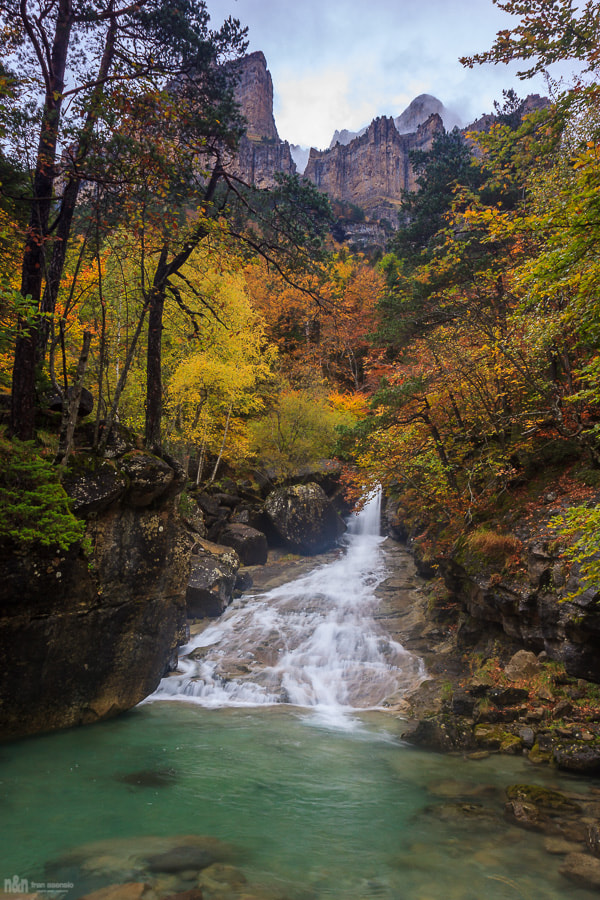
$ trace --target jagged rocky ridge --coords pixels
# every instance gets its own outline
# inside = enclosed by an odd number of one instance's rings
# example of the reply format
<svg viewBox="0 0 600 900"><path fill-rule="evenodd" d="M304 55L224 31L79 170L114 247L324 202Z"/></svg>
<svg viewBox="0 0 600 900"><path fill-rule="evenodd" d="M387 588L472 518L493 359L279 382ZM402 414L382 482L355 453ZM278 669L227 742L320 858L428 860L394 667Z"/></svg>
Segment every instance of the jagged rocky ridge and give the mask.
<svg viewBox="0 0 600 900"><path fill-rule="evenodd" d="M402 191L414 189L415 179L408 156L412 149L430 149L433 138L444 126L440 112L446 113L442 104L427 95L421 95L397 120L404 131L401 135L393 118L378 118L356 136L348 132L342 132L343 141L324 151L310 149L304 176L333 198L357 204L375 215L395 217L390 206L399 203ZM242 138L237 156L230 162L230 169L237 175L261 187L272 186L276 172L294 174L297 170L289 143L279 138L273 115L273 84L264 54L259 50L230 65L237 79L236 98L247 123L246 135ZM294 154L300 161L303 148L294 147Z"/></svg>
<svg viewBox="0 0 600 900"><path fill-rule="evenodd" d="M412 150L430 150L436 135L459 125L459 119L436 98L426 94L419 95L398 117L379 117L358 132L336 131L327 150L307 149L280 140L273 115L273 84L264 53L257 51L230 65L237 79L236 99L247 122L246 134L242 137L237 155L228 164L232 173L261 188L272 187L277 172L288 174L300 173L333 199L359 207L366 215L366 222L344 222L340 234L359 248L372 245L385 247L386 240L397 226L397 214L403 193L416 189L416 178L409 156ZM485 130L496 119L492 114L482 117L465 130ZM526 101L526 112L532 111L547 102L535 94Z"/></svg>

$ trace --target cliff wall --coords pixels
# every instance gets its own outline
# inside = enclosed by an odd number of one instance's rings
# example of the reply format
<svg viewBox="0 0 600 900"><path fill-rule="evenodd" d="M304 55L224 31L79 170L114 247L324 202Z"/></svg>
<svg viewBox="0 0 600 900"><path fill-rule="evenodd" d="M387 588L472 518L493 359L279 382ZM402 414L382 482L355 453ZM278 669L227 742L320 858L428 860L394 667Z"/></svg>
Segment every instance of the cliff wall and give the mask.
<svg viewBox="0 0 600 900"><path fill-rule="evenodd" d="M0 738L6 739L97 721L133 707L155 689L181 636L185 623L185 595L189 572L191 540L174 511L175 494L179 488L177 472L162 459L133 450L114 460L90 465L84 473L72 473L66 484L79 515L86 517L86 532L93 548L89 559L77 545L68 551L24 547L5 541L0 547Z"/></svg>
<svg viewBox="0 0 600 900"><path fill-rule="evenodd" d="M273 115L273 85L264 54L259 50L229 65L237 81L235 95L241 111L247 123L246 133L241 139L237 155L229 164L228 169L235 175L260 188L267 188L275 184L275 173L295 174L296 166L292 157L289 142L280 140Z"/></svg>
<svg viewBox="0 0 600 900"><path fill-rule="evenodd" d="M378 206L384 201L400 202L403 192L414 190L416 183L416 177L409 160L409 153L414 150L429 150L436 135L443 130L443 122L439 115L434 114L413 133L400 135L392 117L383 117L375 119L364 134L345 145L338 142L332 149L321 151L311 149L305 175L310 180L322 191L340 200L353 203L368 211Z"/></svg>

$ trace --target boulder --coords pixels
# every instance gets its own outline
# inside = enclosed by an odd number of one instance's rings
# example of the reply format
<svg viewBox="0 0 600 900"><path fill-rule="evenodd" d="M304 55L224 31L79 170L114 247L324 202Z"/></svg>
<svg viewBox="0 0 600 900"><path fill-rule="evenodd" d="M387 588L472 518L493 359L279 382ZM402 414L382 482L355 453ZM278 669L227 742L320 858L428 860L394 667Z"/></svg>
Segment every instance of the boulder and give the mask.
<svg viewBox="0 0 600 900"><path fill-rule="evenodd" d="M257 565L263 565L267 562L268 550L266 535L248 525L239 523L230 523L221 530L219 537L219 542L224 545L233 548L239 556L242 565L246 566Z"/></svg>
<svg viewBox="0 0 600 900"><path fill-rule="evenodd" d="M505 674L508 680L515 682L523 679L527 679L539 673L541 665L538 659L534 653L525 650L521 650L515 653L505 667Z"/></svg>
<svg viewBox="0 0 600 900"><path fill-rule="evenodd" d="M116 502L124 495L127 488L127 480L124 474L120 473L110 461L102 461L99 465L95 458L79 454L71 459L71 466L67 470L62 482L67 495L71 498L71 505L74 513L86 517L103 511Z"/></svg>
<svg viewBox="0 0 600 900"><path fill-rule="evenodd" d="M125 474L129 481L127 500L130 505L136 507L143 507L147 506L167 491L175 477L174 471L165 460L147 452L134 451L125 455L119 460L118 467Z"/></svg>
<svg viewBox="0 0 600 900"><path fill-rule="evenodd" d="M231 548L214 544L210 541L200 540L191 561L191 572L186 594L187 613L190 618L218 617L231 602L236 582L237 572L240 566L240 560L236 552Z"/></svg>
<svg viewBox="0 0 600 900"><path fill-rule="evenodd" d="M85 388L81 388L81 392L79 402L77 414L80 418L87 416L93 411L94 405L94 400L93 396L89 390ZM62 412L63 408L63 398L59 393L55 392L46 397L45 408L53 412ZM69 400L74 392L72 387L68 390Z"/></svg>
<svg viewBox="0 0 600 900"><path fill-rule="evenodd" d="M589 746L582 742L574 742L565 746L560 746L554 749L552 754L552 758L555 764L561 769L578 773L585 775L597 774L600 770L600 747L596 746Z"/></svg>
<svg viewBox="0 0 600 900"><path fill-rule="evenodd" d="M303 485L296 485L277 489L271 492L265 502L265 511L279 535L292 550L309 555L325 551L335 544L345 530L345 524L334 508L321 487L313 482Z"/></svg>
<svg viewBox="0 0 600 900"><path fill-rule="evenodd" d="M196 495L196 502L205 517L213 520L219 517L221 511L219 502L217 498L208 494L203 492Z"/></svg>

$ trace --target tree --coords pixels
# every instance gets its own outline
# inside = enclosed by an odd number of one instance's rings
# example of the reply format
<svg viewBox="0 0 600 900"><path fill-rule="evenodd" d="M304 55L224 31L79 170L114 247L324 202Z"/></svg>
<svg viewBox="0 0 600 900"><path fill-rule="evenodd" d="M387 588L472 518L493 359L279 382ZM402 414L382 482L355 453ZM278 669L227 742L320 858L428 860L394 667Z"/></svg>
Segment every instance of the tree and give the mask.
<svg viewBox="0 0 600 900"><path fill-rule="evenodd" d="M400 213L400 227L390 243L390 249L404 259L416 263L420 260L421 254L431 249L430 244L443 227L445 218L451 208L456 186L477 187L481 182L481 175L466 139L456 127L452 132L437 134L429 151L412 151L410 155L411 164L417 175L417 191L403 194Z"/></svg>
<svg viewBox="0 0 600 900"><path fill-rule="evenodd" d="M211 134L226 138L237 127L231 86L227 86L224 69L216 64L226 55L244 50L244 34L236 20L228 20L217 33L209 30L205 3L200 0L138 0L120 5L114 0L99 0L88 7L75 7L70 0L52 0L48 3L7 1L0 4L0 13L5 54L19 57L18 74L12 73L17 104L8 99L3 114L14 120L15 151L30 157L31 213L22 258L21 294L30 304L31 316L21 318L15 352L12 393L12 429L24 439L33 436L36 370L45 347L46 322L53 313L81 183L110 177L102 163L113 156L104 144L102 152L92 153L98 134L105 138L116 125L114 110L122 111L139 96L155 95L157 110L168 80L185 79L186 86L197 85L200 98L209 104L205 119L213 125ZM226 113L221 122L219 111Z"/></svg>
<svg viewBox="0 0 600 900"><path fill-rule="evenodd" d="M600 17L600 7L595 0L588 0L574 9L573 0L492 0L503 11L520 17L520 22L512 28L499 31L491 50L460 59L462 63L472 69L476 64L507 62L517 59L531 62L530 66L518 72L519 78L526 79L540 72L553 63L564 60L576 60L584 63L586 72L595 71L599 61Z"/></svg>
<svg viewBox="0 0 600 900"><path fill-rule="evenodd" d="M223 234L236 242L242 251L261 258L277 271L287 284L297 286L318 303L319 299L318 287L304 288L297 277L310 272L318 274L327 255L325 240L330 222L329 201L309 183L294 176L276 175L276 185L265 191L242 182L227 171L216 148L214 167L206 187L202 189L199 215L192 223L167 234L161 247L148 294L149 307L145 438L148 446L160 449L162 404L161 359L162 319L166 297L170 292L179 303L180 289L177 282L185 265L196 248L213 233L215 225L223 229Z"/></svg>
<svg viewBox="0 0 600 900"><path fill-rule="evenodd" d="M244 459L248 452L248 420L264 409L262 386L270 377L276 357L276 350L266 342L262 318L252 307L238 257L209 254L202 248L194 253L183 271L186 279L210 304L211 313L205 315L200 329L190 335L189 317L180 309L171 312L165 324L165 397L168 420L167 432L170 452L180 451L186 464L192 448L198 448L202 459L209 453L238 461ZM182 293L187 305L193 306L194 293L189 288Z"/></svg>
<svg viewBox="0 0 600 900"><path fill-rule="evenodd" d="M280 351L280 369L291 383L300 386L314 381L315 377L327 378L332 383L351 390L361 390L364 382L364 359L368 350L368 336L375 326L376 307L384 285L382 276L360 256L353 256L344 251L335 254L321 273L320 283L314 275L305 277L297 286L287 283L275 272L260 264L249 266L246 275L254 302L264 315L270 340L276 342ZM312 295L318 289L319 303L315 303Z"/></svg>

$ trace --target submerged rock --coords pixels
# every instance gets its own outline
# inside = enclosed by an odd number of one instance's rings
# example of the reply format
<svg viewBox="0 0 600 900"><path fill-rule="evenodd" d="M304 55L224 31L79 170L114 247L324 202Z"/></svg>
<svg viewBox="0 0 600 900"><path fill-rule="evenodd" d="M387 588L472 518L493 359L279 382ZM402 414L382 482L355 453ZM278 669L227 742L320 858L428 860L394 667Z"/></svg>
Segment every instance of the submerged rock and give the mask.
<svg viewBox="0 0 600 900"><path fill-rule="evenodd" d="M148 857L145 861L148 872L156 873L175 873L191 871L198 872L219 860L215 853L206 847L199 846L181 845L173 848L165 852Z"/></svg>
<svg viewBox="0 0 600 900"><path fill-rule="evenodd" d="M117 776L116 780L125 784L142 787L154 788L172 784L176 780L177 774L174 769L157 769L155 770L142 770Z"/></svg>
<svg viewBox="0 0 600 900"><path fill-rule="evenodd" d="M113 884L99 889L83 896L80 900L157 900L157 896L150 884L143 882L128 882L120 884Z"/></svg>
<svg viewBox="0 0 600 900"><path fill-rule="evenodd" d="M232 848L224 842L214 837L201 835L176 835L163 837L149 836L110 839L88 843L69 850L47 867L50 872L69 870L79 867L89 875L100 875L124 881L140 883L149 881L151 873L162 873L167 874L191 871L199 872L214 863L227 861L231 858Z"/></svg>
<svg viewBox="0 0 600 900"><path fill-rule="evenodd" d="M572 853L567 856L559 870L561 875L578 886L595 890L600 890L600 859L585 853Z"/></svg>

